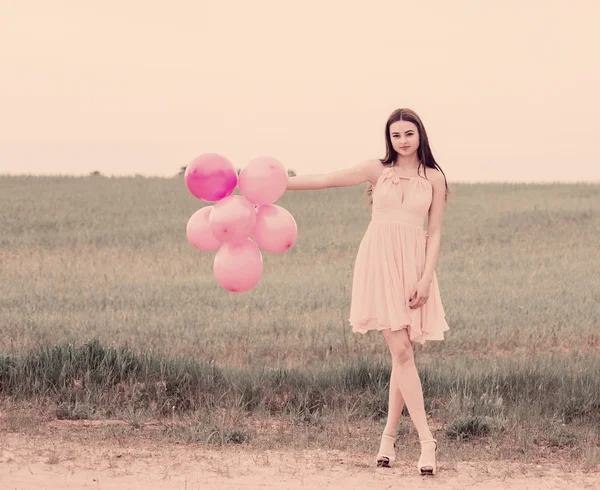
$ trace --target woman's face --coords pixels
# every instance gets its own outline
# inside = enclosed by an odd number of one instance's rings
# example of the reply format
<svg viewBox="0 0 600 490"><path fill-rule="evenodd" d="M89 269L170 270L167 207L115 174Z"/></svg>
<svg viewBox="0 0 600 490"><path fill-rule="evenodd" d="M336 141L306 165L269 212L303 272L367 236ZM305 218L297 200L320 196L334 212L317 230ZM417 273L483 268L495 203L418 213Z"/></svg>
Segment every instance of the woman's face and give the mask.
<svg viewBox="0 0 600 490"><path fill-rule="evenodd" d="M416 152L419 146L419 136L417 126L413 123L409 121L396 121L389 126L390 138L393 148L397 151L400 156L408 156Z"/></svg>

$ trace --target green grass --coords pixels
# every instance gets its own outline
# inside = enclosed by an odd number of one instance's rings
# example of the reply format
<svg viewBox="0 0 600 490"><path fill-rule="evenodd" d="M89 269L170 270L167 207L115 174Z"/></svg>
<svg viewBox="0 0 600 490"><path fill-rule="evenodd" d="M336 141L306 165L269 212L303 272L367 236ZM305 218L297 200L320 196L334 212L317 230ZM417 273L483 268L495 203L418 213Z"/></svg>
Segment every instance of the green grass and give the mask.
<svg viewBox="0 0 600 490"><path fill-rule="evenodd" d="M137 353L128 348L105 348L95 340L81 346L65 345L41 348L27 354L0 357L0 394L16 401L40 398L58 403L61 418L79 418L84 407L93 407L103 417L119 417L132 407L164 413L217 409L220 405L235 406L245 412L263 411L272 414L309 414L339 410L351 404L359 416L377 419L385 416L389 375L389 365L356 359L344 365L322 369L270 368L263 366L243 369L222 367L187 358L174 359ZM535 359L525 357L474 360L466 357L433 360L421 366L421 375L429 412L442 412L444 416L457 415L504 417L509 413L524 418L547 417L569 422L575 419L600 422L600 357L593 353ZM437 406L441 399L450 403Z"/></svg>
<svg viewBox="0 0 600 490"><path fill-rule="evenodd" d="M191 356L223 365L244 367L254 365L316 367L344 363L354 358L386 360L388 355L383 338L375 332L362 336L350 333L348 322L353 260L369 218L361 187L287 193L277 202L293 214L300 230L296 245L283 255L263 253L265 271L257 287L240 296L224 291L212 277L213 252L201 252L188 245L185 235L186 220L203 204L188 193L182 179L27 177L1 177L0 182L0 306L3 318L0 352L13 353L59 342L80 343L95 338L108 345L125 344L162 354ZM561 349L597 349L600 341L597 320L600 316L598 277L592 265L600 228L600 188L592 185L462 185L451 186L455 195L446 208L440 255L436 269L450 330L444 343L429 342L421 354L441 357L462 354L492 356L517 352L539 354Z"/></svg>
<svg viewBox="0 0 600 490"><path fill-rule="evenodd" d="M352 334L348 322L354 256L370 218L362 187L286 193L277 203L292 212L300 231L296 245L283 255L263 253L264 275L253 290L240 296L222 290L211 275L214 252L201 252L188 245L184 230L189 217L204 204L189 195L182 179L132 178L0 177L0 398L5 403L33 401L65 419L120 417L134 420L155 415L191 417L187 429L168 429L168 436L187 441L246 443L257 436L243 421L242 414L283 417L308 425L332 421L383 420L387 402L388 350L380 333ZM597 458L600 399L599 281L594 259L600 236L600 189L598 185L451 184L455 196L446 207L441 248L436 270L450 330L444 342L430 342L416 352L429 414L444 425L447 439L511 437L523 451L533 438L549 447L577 447ZM225 408L237 414L228 426L209 415ZM314 443L326 444L326 429L311 436ZM573 442L586 430L585 444Z"/></svg>

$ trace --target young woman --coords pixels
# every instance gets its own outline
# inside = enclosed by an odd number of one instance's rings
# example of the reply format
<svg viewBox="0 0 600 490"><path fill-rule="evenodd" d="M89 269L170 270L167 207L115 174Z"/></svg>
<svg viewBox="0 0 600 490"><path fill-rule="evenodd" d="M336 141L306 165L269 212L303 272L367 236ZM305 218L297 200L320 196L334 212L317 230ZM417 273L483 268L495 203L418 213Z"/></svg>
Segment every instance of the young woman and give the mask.
<svg viewBox="0 0 600 490"><path fill-rule="evenodd" d="M414 343L424 344L426 340L444 340L444 332L448 330L435 272L440 245L443 213L449 192L445 175L433 157L422 121L414 111L405 108L394 111L388 119L385 129L386 157L380 160L370 160L349 168L324 174L289 177L287 190L309 190L351 186L369 182L366 194L371 197L372 217L358 250L354 268L350 320L354 332L366 333L369 329L381 331L389 347L392 365L389 393L388 415L376 460L377 466L388 467L395 461L395 443L397 427L405 403L418 433L421 446L421 456L417 465L420 474L435 474L437 442L429 429L425 410L421 383L414 360ZM426 216L428 223L427 233L423 230Z"/></svg>

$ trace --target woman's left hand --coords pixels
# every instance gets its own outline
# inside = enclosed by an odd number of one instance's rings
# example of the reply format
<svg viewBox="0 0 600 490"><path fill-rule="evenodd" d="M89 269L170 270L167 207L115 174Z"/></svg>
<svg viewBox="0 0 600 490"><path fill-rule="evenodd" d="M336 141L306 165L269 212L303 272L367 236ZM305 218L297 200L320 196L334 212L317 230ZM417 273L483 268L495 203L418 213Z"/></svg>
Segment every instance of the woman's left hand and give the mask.
<svg viewBox="0 0 600 490"><path fill-rule="evenodd" d="M411 309L415 309L420 307L425 304L429 296L429 292L431 283L431 280L421 279L418 283L412 294L409 298L409 304Z"/></svg>

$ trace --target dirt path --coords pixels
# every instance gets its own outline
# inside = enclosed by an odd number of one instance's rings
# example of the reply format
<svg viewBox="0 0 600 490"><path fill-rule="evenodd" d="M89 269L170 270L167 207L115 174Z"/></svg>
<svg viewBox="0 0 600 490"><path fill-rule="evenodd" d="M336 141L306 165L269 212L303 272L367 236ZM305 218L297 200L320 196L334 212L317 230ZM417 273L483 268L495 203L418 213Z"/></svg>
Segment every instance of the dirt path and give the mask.
<svg viewBox="0 0 600 490"><path fill-rule="evenodd" d="M304 451L274 452L239 448L210 450L193 446L163 445L136 442L133 446L125 443L101 441L91 444L61 441L59 437L6 434L0 434L0 488L8 490L63 489L142 489L147 490L242 489L390 489L394 488L479 489L600 489L600 473L567 473L557 465L533 466L501 462L477 462L453 464L440 462L439 475L423 479L416 474L412 464L402 462L393 469L376 469L371 466L368 456L336 452Z"/></svg>

